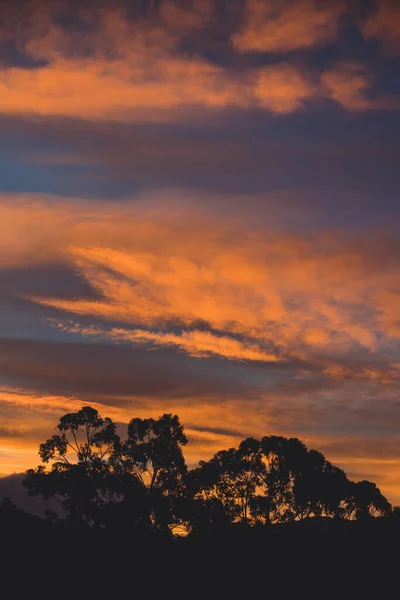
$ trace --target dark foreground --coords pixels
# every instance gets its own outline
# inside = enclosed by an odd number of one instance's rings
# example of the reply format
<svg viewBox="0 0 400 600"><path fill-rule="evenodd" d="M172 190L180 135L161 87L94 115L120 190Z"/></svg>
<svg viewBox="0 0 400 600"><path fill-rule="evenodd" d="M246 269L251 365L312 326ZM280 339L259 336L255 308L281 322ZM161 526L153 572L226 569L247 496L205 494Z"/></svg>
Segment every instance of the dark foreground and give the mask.
<svg viewBox="0 0 400 600"><path fill-rule="evenodd" d="M20 512L10 513L1 519L2 560L1 580L9 598L48 596L78 598L110 597L133 598L248 598L255 595L264 598L318 597L347 599L399 597L400 571L399 557L400 523L386 519L372 519L367 523L312 519L291 525L254 528L235 526L222 531L176 539L167 539L157 536L143 537L126 532L117 536L74 527L61 521L54 523Z"/></svg>

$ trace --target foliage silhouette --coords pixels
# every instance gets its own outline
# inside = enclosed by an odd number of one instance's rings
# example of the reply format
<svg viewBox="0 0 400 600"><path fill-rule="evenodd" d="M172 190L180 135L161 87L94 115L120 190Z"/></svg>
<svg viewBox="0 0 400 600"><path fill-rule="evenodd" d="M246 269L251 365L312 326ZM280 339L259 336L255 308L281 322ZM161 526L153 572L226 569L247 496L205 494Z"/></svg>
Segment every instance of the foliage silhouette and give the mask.
<svg viewBox="0 0 400 600"><path fill-rule="evenodd" d="M186 500L186 481L187 469L181 448L188 442L177 415L165 414L158 419L132 419L128 426L128 436L111 458L112 467L125 483L125 488L121 488L123 508L136 512L137 519L136 524L148 530L168 534L183 524L182 507Z"/></svg>
<svg viewBox="0 0 400 600"><path fill-rule="evenodd" d="M237 447L219 451L209 461L201 461L198 467L188 471L182 450L188 441L178 416L166 413L157 419L133 418L128 425L127 438L122 442L116 431L116 425L108 418L103 419L92 407L83 407L80 411L62 416L57 427L58 433L39 446L39 453L44 465L28 470L23 483L31 495L42 495L44 499L55 498L60 502L70 521L107 532L108 536L120 538L130 531L140 535L159 534L168 538L175 533L184 532L193 535L227 530L233 526L258 527L295 523L312 519L332 519L339 522L368 521L374 517L389 517L393 508L373 482L365 481L355 483L349 480L343 470L331 463L318 450L309 450L299 439L265 435L261 440L246 438ZM48 515L49 520L56 521L54 513ZM50 470L45 469L47 462L51 464Z"/></svg>
<svg viewBox="0 0 400 600"><path fill-rule="evenodd" d="M179 588L193 594L230 595L275 590L285 597L310 589L310 583L320 579L319 596L327 582L334 595L359 597L371 595L371 575L377 574L380 596L385 579L389 581L397 571L397 548L400 531L400 507L393 508L373 482L351 482L341 469L332 464L318 451L309 449L298 439L271 435L259 439L247 438L236 447L218 452L210 459L189 470L182 452L188 440L177 416L166 414L157 419L131 419L125 439L121 440L111 419L104 419L90 406L60 418L56 434L38 447L43 465L27 471L24 483L30 494L58 499L67 517L62 519L49 510L45 519L26 513L4 498L0 505L0 531L6 555L2 576L13 573L18 564L27 577L13 578L14 595L23 595L16 587L24 581L41 587L53 578L52 592L59 589L60 582L86 582L91 594L114 595L119 583L124 592L143 583L149 594L170 591L176 596ZM354 593L350 591L349 580L355 584ZM187 535L175 535L181 527Z"/></svg>
<svg viewBox="0 0 400 600"><path fill-rule="evenodd" d="M53 498L59 502L70 518L77 520L85 520L89 525L97 523L103 507L116 500L115 479L110 460L114 453L119 450L120 440L116 432L116 425L108 418L102 419L96 410L90 407L84 407L77 412L67 414L60 418L57 428L59 432L40 445L39 454L43 463L51 463L51 471L47 472L44 465L28 470L23 484L31 495L41 495L46 499Z"/></svg>

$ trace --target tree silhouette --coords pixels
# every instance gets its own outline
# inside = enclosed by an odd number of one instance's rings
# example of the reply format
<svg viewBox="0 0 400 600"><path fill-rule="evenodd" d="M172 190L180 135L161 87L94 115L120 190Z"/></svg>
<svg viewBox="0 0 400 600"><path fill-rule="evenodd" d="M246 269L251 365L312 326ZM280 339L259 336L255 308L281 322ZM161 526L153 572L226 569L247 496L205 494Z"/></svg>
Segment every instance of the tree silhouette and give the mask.
<svg viewBox="0 0 400 600"><path fill-rule="evenodd" d="M221 506L230 524L238 521L245 522L249 521L251 504L257 487L261 465L258 441L252 438L248 438L241 443L238 449L233 448L218 452L209 462L201 461L199 468L192 473L192 479L196 482L195 499L205 501L207 506Z"/></svg>
<svg viewBox="0 0 400 600"><path fill-rule="evenodd" d="M158 419L145 419L135 418L131 420L128 426L128 438L113 455L112 462L115 469L127 484L124 494L124 499L132 508L139 503L141 508L141 519L142 525L146 522L147 529L168 533L184 523L181 514L186 497L186 485L185 481L187 470L181 447L187 444L187 439L178 417L170 414L165 414Z"/></svg>
<svg viewBox="0 0 400 600"><path fill-rule="evenodd" d="M294 490L296 510L296 518L304 519L311 516L318 517L322 516L326 507L325 496L326 492L325 485L326 481L325 474L326 470L329 466L323 454L315 450L309 450L306 454L295 479Z"/></svg>
<svg viewBox="0 0 400 600"><path fill-rule="evenodd" d="M267 436L262 438L260 445L262 466L259 479L258 494L254 499L252 511L255 519L267 525L282 522L286 522L294 519L296 514L294 487L297 475L305 459L307 451L304 445L296 438L289 439L279 436Z"/></svg>
<svg viewBox="0 0 400 600"><path fill-rule="evenodd" d="M116 426L109 418L101 419L97 410L87 406L77 412L67 414L60 418L57 428L59 432L40 445L39 454L44 463L51 463L51 471L47 472L44 465L29 470L23 483L31 496L40 494L46 499L53 498L59 502L70 518L86 521L89 525L98 522L102 507L116 499L116 495L110 458L120 448L120 440L116 432Z"/></svg>
<svg viewBox="0 0 400 600"><path fill-rule="evenodd" d="M350 500L350 509L353 515L357 520L366 521L373 517L389 516L391 509L391 505L382 494L376 484L367 480L365 480L355 483L351 482L351 490L352 496Z"/></svg>
<svg viewBox="0 0 400 600"><path fill-rule="evenodd" d="M138 535L156 533L169 537L181 528L190 533L221 531L237 524L270 526L279 523L292 523L323 517L339 520L368 522L374 517L385 517L392 514L392 507L373 482L365 481L356 483L349 481L344 471L327 460L323 454L307 447L298 439L267 435L261 439L247 438L237 447L219 451L208 461L200 461L198 467L188 471L182 451L188 440L177 415L165 414L157 419L134 418L128 423L127 439L122 442L116 432L116 425L108 418L103 419L92 407L83 407L80 411L62 416L57 426L58 433L39 446L39 454L44 464L27 471L24 483L30 494L58 500L70 519L103 531L113 532L119 540L129 531ZM54 514L48 521L55 521Z"/></svg>

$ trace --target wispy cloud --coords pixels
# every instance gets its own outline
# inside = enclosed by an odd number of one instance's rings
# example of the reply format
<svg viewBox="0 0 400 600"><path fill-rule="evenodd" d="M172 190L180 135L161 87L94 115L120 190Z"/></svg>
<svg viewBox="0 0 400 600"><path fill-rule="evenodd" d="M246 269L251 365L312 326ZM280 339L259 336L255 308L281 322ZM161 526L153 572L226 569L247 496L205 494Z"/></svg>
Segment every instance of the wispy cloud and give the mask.
<svg viewBox="0 0 400 600"><path fill-rule="evenodd" d="M38 464L37 445L52 433L59 416L89 403L116 421L122 434L132 416L156 417L165 412L177 412L188 432L187 459L192 465L248 435L295 435L345 468L351 477L374 479L394 502L399 496L398 458L400 354L399 289L400 245L398 223L395 116L382 113L400 108L396 72L398 48L398 3L388 0L364 2L301 0L160 0L156 2L5 0L0 5L0 126L2 137L0 172L3 190L24 190L29 193L0 195L0 473L10 473Z"/></svg>
<svg viewBox="0 0 400 600"><path fill-rule="evenodd" d="M274 361L295 359L317 364L332 378L347 377L351 372L370 378L397 377L398 349L400 330L397 318L399 245L395 235L386 238L378 231L352 238L347 231L335 230L304 236L299 233L283 233L266 225L254 228L250 237L240 212L228 218L211 211L165 198L164 202L126 203L112 206L102 204L52 201L27 204L15 200L11 203L4 202L0 210L3 235L0 242L3 265L14 265L21 261L41 263L58 262L67 265L83 278L94 292L90 297L51 297L33 298L36 302L62 313L91 319L94 327L100 326L102 335L134 343L173 346L195 355L213 354L235 359ZM8 235L12 223L13 235Z"/></svg>
<svg viewBox="0 0 400 600"><path fill-rule="evenodd" d="M129 329L119 328L103 329L99 327L88 327L66 322L52 321L58 329L71 333L79 333L85 336L107 339L117 342L130 342L134 344L151 344L157 346L169 346L184 350L193 357L204 357L215 355L230 359L274 362L279 360L274 353L263 350L256 344L244 343L226 335L216 335L209 331L203 331L196 329L189 331L182 331L178 334L167 332L160 332L141 329Z"/></svg>

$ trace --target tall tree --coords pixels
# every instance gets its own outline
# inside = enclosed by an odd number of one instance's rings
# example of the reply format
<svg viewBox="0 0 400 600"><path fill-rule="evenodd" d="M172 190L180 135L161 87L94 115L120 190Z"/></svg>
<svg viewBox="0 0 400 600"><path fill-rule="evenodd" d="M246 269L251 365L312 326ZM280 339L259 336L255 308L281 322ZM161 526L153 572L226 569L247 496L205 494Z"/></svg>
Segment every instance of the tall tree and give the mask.
<svg viewBox="0 0 400 600"><path fill-rule="evenodd" d="M104 505L117 498L114 484L110 458L119 450L120 440L116 432L116 425L108 418L102 418L94 408L87 406L74 413L67 414L60 418L57 428L58 432L39 446L39 454L44 465L28 470L23 483L30 495L41 495L46 499L55 498L71 518L82 520L92 525L99 521L101 510ZM46 463L52 464L50 471L46 470Z"/></svg>
<svg viewBox="0 0 400 600"><path fill-rule="evenodd" d="M391 505L388 501L382 494L376 484L367 480L365 480L355 483L352 482L351 490L350 509L352 512L352 517L362 521L368 520L372 517L377 517L388 516L392 509Z"/></svg>
<svg viewBox="0 0 400 600"><path fill-rule="evenodd" d="M197 482L197 489L196 498L205 500L208 504L213 503L213 507L218 503L223 507L226 517L231 523L238 522L249 522L251 517L251 507L257 487L262 466L260 448L260 442L253 438L248 438L241 443L237 449L233 448L219 452L209 461L201 461L199 467L193 474Z"/></svg>
<svg viewBox="0 0 400 600"><path fill-rule="evenodd" d="M187 468L181 447L187 444L187 439L178 417L171 414L165 414L158 419L145 419L135 418L131 420L128 426L128 436L118 452L114 453L113 462L115 468L121 475L131 477L135 483L134 494L125 493L125 501L129 503L136 502L139 493L143 509L142 520L146 521L149 528L156 531L169 532L183 524L180 512L186 498L186 482Z"/></svg>
<svg viewBox="0 0 400 600"><path fill-rule="evenodd" d="M295 508L294 519L302 519L310 517L319 517L352 518L353 509L352 488L353 483L348 480L345 472L327 460L323 454L315 450L310 450L303 456L303 460L297 465L294 487L294 500Z"/></svg>
<svg viewBox="0 0 400 600"><path fill-rule="evenodd" d="M286 438L279 436L265 436L260 442L262 466L258 484L258 493L253 502L253 515L256 520L268 524L287 521L292 519L295 511L294 500L294 485L296 474L307 452L305 446L296 438Z"/></svg>

